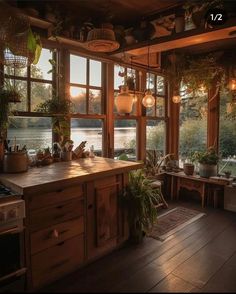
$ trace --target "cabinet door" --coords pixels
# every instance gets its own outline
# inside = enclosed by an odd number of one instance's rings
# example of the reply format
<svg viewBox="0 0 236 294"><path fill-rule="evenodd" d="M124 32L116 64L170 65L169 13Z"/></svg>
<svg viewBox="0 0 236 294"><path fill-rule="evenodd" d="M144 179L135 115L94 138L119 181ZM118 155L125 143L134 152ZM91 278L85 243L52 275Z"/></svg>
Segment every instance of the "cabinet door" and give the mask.
<svg viewBox="0 0 236 294"><path fill-rule="evenodd" d="M121 188L121 182L116 180L119 178L117 176L114 176L87 183L86 187L87 208L86 237L87 235L87 255L88 259L93 259L104 254L117 246L118 226L119 221L118 218L118 194Z"/></svg>
<svg viewBox="0 0 236 294"><path fill-rule="evenodd" d="M117 203L118 199L117 198L119 187L119 183L115 183L104 187L100 187L95 189L96 203L96 236L97 246L101 246L105 244L109 240L117 236L118 228L118 213L117 209L118 209Z"/></svg>

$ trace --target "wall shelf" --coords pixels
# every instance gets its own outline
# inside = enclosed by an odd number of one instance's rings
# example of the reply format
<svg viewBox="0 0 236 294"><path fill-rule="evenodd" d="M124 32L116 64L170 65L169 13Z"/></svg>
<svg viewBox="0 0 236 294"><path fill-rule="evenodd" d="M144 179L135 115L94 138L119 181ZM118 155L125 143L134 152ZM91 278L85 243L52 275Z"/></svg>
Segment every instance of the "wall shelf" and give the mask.
<svg viewBox="0 0 236 294"><path fill-rule="evenodd" d="M175 34L154 39L155 40L144 41L122 49L115 52L110 55L115 56L119 56L120 54L125 52L129 54L137 56L140 55L148 54L148 48L149 46L150 53L167 51L173 49L186 47L219 40L231 38L235 38L235 35L230 35L229 33L236 30L236 22L231 22L226 25L217 28L211 29L195 29Z"/></svg>

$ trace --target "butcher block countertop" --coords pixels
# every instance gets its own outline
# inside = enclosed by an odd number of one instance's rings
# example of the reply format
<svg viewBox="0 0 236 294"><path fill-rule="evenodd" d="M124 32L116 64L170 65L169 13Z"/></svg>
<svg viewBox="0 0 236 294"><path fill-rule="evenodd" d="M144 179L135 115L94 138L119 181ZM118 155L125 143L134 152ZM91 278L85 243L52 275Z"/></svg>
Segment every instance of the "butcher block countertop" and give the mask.
<svg viewBox="0 0 236 294"><path fill-rule="evenodd" d="M58 189L67 187L85 182L91 181L96 179L114 175L119 173L123 173L142 168L143 164L135 162L117 160L100 157L93 158L83 158L67 162L58 162L47 166L30 168L27 172L10 174L0 174L0 182L22 195L33 193L37 193L49 191L54 189Z"/></svg>

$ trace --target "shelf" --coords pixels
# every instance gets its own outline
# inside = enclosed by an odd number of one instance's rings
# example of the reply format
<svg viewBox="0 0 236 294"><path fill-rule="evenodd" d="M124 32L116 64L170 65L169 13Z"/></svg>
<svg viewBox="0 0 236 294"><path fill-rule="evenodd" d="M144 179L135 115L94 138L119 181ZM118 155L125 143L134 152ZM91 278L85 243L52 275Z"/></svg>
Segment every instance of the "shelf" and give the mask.
<svg viewBox="0 0 236 294"><path fill-rule="evenodd" d="M48 29L53 26L53 24L43 19L34 17L29 15L24 14L29 18L30 22L30 24L33 26L43 29Z"/></svg>
<svg viewBox="0 0 236 294"><path fill-rule="evenodd" d="M58 41L60 43L67 45L78 47L82 48L87 49L86 43L84 42L82 42L78 40L65 37L61 36L53 37L55 36L49 36L48 39L54 41Z"/></svg>
<svg viewBox="0 0 236 294"><path fill-rule="evenodd" d="M149 41L140 42L139 44L135 44L131 46L122 49L122 51L118 50L110 55L115 56L119 56L120 54L125 52L132 55L137 56L141 55L148 54L148 47L150 53L161 52L170 50L178 48L181 48L204 43L231 38L235 38L235 35L230 35L230 31L231 32L236 30L236 24L234 20L234 23L229 24L219 27L221 28L207 29L197 29L186 31L177 34L162 37Z"/></svg>

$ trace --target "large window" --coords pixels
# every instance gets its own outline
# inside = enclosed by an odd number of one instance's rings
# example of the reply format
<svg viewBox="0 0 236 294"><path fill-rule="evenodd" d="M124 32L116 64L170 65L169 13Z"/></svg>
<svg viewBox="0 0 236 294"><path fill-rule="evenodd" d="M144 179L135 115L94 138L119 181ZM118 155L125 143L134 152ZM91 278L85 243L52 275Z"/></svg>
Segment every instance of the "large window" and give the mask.
<svg viewBox="0 0 236 294"><path fill-rule="evenodd" d="M227 89L223 89L220 94L220 117L219 140L219 147L220 155L221 159L219 167L219 172L222 174L227 171L230 171L233 176L236 176L236 104L232 102L232 94L227 91Z"/></svg>
<svg viewBox="0 0 236 294"><path fill-rule="evenodd" d="M53 52L48 49L43 48L41 54L40 59L37 65L32 65L27 68L17 69L7 66L4 67L5 79L8 79L22 95L22 99L20 103L13 104L13 110L24 112L35 112L38 104L52 97L53 82L52 71L52 65L49 61L53 59Z"/></svg>
<svg viewBox="0 0 236 294"><path fill-rule="evenodd" d="M165 125L165 121L155 120L147 120L146 123L146 150L157 150L161 156L165 155L165 142L166 134Z"/></svg>
<svg viewBox="0 0 236 294"><path fill-rule="evenodd" d="M10 118L10 124L8 130L8 138L10 141L9 146L13 145L16 138L16 143L21 149L25 144L28 150L32 149L37 150L49 147L51 147L52 143L52 137L51 118L41 117L19 117L15 116Z"/></svg>
<svg viewBox="0 0 236 294"><path fill-rule="evenodd" d="M103 113L103 103L102 70L102 62L75 55L70 54L70 92L71 100L74 105L74 113L85 114L96 114L98 115Z"/></svg>
<svg viewBox="0 0 236 294"><path fill-rule="evenodd" d="M158 75L151 73L147 73L146 80L146 88L151 90L155 99L155 103L153 107L150 107L146 108L146 116L159 117L164 117L165 115L165 104L166 100L165 85L165 80L163 76Z"/></svg>
<svg viewBox="0 0 236 294"><path fill-rule="evenodd" d="M36 150L53 146L52 145L52 137L51 118L43 117L30 117L30 113L36 112L39 104L52 97L53 93L53 69L51 60L53 59L55 54L50 49L43 48L40 59L37 65L32 65L27 68L17 69L7 66L4 67L5 78L7 82L9 82L18 90L22 97L20 103L11 104L12 111L17 111L17 116L11 117L7 135L11 145L16 138L17 145L18 143L21 149L25 144L27 148Z"/></svg>
<svg viewBox="0 0 236 294"><path fill-rule="evenodd" d="M120 120L115 120L114 139L115 158L121 158L125 159L134 160L136 159L137 139L137 125L136 120L126 119L118 119Z"/></svg>
<svg viewBox="0 0 236 294"><path fill-rule="evenodd" d="M179 145L179 149L180 167L182 166L184 161L189 158L194 151L201 151L206 149L207 141L207 92L203 90L198 92L193 95L193 93L187 93L187 89L183 89L184 93L182 96L180 108L180 122Z"/></svg>
<svg viewBox="0 0 236 294"><path fill-rule="evenodd" d="M103 124L102 120L96 119L80 119L75 118L71 119L71 139L73 140L74 144L75 147L80 146L79 145L82 141L86 141L86 149L89 150L92 145L93 145L95 153L100 156L102 155L103 135Z"/></svg>

